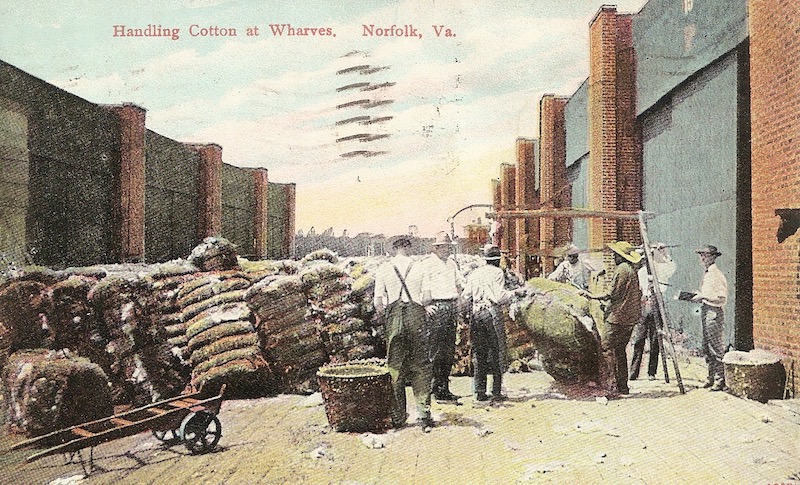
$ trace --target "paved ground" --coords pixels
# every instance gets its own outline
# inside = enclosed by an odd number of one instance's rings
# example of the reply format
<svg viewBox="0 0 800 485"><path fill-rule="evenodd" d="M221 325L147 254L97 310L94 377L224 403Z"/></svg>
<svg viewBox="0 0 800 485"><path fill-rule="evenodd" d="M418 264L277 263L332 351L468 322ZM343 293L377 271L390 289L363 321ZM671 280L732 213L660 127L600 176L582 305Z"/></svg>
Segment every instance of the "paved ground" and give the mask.
<svg viewBox="0 0 800 485"><path fill-rule="evenodd" d="M629 398L607 401L557 388L544 372L507 374L505 387L510 399L501 405L486 406L465 397L461 406L435 404L434 417L439 424L428 434L413 426L375 436L330 432L319 396L281 396L257 400L225 402L220 415L224 434L215 453L191 457L182 446L165 449L150 435L144 434L101 445L94 451L96 470L83 484L229 484L282 483L335 484L562 483L656 484L666 483L743 484L800 483L800 415L794 412L797 401L766 405L699 388L704 371L698 359L680 363L686 394L680 394L675 382L634 380ZM60 456L46 458L32 464L21 463L25 453L0 454L0 480L10 484L43 484L71 477L77 481L82 473L79 464L64 464ZM453 389L457 394L469 395L469 378L453 378ZM0 450L18 439L5 436L0 441Z"/></svg>

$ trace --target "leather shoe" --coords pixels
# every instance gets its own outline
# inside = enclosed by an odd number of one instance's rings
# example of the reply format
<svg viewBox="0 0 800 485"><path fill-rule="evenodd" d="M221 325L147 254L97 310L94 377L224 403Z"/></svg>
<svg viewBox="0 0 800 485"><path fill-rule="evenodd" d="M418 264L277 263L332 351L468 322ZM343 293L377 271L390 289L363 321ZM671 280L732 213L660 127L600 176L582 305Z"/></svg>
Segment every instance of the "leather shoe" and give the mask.
<svg viewBox="0 0 800 485"><path fill-rule="evenodd" d="M709 388L713 386L714 384L713 380L709 379L703 384L702 388Z"/></svg>
<svg viewBox="0 0 800 485"><path fill-rule="evenodd" d="M507 396L500 394L492 394L491 398L489 399L493 402L502 402L508 400Z"/></svg>
<svg viewBox="0 0 800 485"><path fill-rule="evenodd" d="M650 381L654 381L656 378L656 376L654 375L648 375L648 380Z"/></svg>
<svg viewBox="0 0 800 485"><path fill-rule="evenodd" d="M435 395L434 398L438 401L443 401L448 402L457 401L460 397L454 394L449 391L445 391L447 392L442 392Z"/></svg>
<svg viewBox="0 0 800 485"><path fill-rule="evenodd" d="M724 390L725 384L720 382L716 382L711 386L710 390L713 391L720 391Z"/></svg>
<svg viewBox="0 0 800 485"><path fill-rule="evenodd" d="M422 428L424 432L429 432L431 428L435 427L435 424L432 418L428 417L426 418L420 418L417 420L417 424Z"/></svg>
<svg viewBox="0 0 800 485"><path fill-rule="evenodd" d="M476 393L475 400L478 401L487 401L489 400L489 396L487 394L483 393L478 393L477 395Z"/></svg>

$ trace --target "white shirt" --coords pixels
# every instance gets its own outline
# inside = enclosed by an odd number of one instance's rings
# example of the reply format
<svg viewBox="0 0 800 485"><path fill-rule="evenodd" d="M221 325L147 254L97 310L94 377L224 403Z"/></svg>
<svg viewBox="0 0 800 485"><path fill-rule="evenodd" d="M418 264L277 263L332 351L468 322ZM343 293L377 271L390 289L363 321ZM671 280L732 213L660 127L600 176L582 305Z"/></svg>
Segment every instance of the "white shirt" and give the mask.
<svg viewBox="0 0 800 485"><path fill-rule="evenodd" d="M553 281L557 281L562 283L566 283L570 282L582 289L587 290L590 279L590 269L579 259L575 264L571 264L568 259L564 259L547 278Z"/></svg>
<svg viewBox="0 0 800 485"><path fill-rule="evenodd" d="M664 262L653 261L660 285L660 290L663 295L668 287L668 282L671 277L676 271L676 265L674 261L670 259ZM649 297L651 293L648 275L647 265L645 263L639 270L637 274L643 299Z"/></svg>
<svg viewBox="0 0 800 485"><path fill-rule="evenodd" d="M413 262L412 258L405 255L397 254L390 260L380 265L376 272L375 279L374 304L378 307L381 297L387 306L399 299L405 302L409 301L408 296L402 288L400 280L394 269L396 267L404 279L407 287L414 302L421 304L424 291L430 291L430 279L421 262Z"/></svg>
<svg viewBox="0 0 800 485"><path fill-rule="evenodd" d="M472 301L473 309L474 312L490 307L492 305L505 302L509 298L510 294L504 287L505 278L503 270L490 264L486 264L475 269L468 275L465 287L462 294L464 298Z"/></svg>
<svg viewBox="0 0 800 485"><path fill-rule="evenodd" d="M727 301L728 292L727 279L715 263L709 266L703 276L701 286L694 299L708 305L716 307L723 307Z"/></svg>
<svg viewBox="0 0 800 485"><path fill-rule="evenodd" d="M430 282L431 298L434 300L445 300L454 299L459 296L459 287L463 286L462 278L454 261L449 258L445 261L441 260L437 255L431 254L421 262L429 277Z"/></svg>

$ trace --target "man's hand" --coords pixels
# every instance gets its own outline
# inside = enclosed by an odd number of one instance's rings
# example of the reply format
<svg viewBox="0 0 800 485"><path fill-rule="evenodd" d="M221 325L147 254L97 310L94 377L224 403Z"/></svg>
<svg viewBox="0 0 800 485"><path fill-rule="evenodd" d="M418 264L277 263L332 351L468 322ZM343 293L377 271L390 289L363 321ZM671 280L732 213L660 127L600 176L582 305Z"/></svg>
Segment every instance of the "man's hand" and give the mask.
<svg viewBox="0 0 800 485"><path fill-rule="evenodd" d="M428 316L433 317L436 311L436 310L435 306L431 305L427 305L426 307L425 305L425 310Z"/></svg>

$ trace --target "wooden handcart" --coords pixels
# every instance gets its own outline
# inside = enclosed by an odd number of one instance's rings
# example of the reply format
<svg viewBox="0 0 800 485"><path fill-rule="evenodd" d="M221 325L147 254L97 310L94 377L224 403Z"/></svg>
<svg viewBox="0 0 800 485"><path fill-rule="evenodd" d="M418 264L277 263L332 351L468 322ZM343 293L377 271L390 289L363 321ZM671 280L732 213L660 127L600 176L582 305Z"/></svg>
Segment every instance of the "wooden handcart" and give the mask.
<svg viewBox="0 0 800 485"><path fill-rule="evenodd" d="M149 431L160 441L168 446L183 443L191 454L200 454L208 452L215 448L222 434L220 421L217 417L222 403L225 388L223 384L218 395L208 398L201 398L201 392L184 394L104 418L58 430L14 445L8 451L37 446L49 446L50 447L29 456L24 460L29 463L47 456L64 453L73 458L77 454L86 475L93 470L93 448L99 444ZM84 459L80 451L89 448L88 464Z"/></svg>

